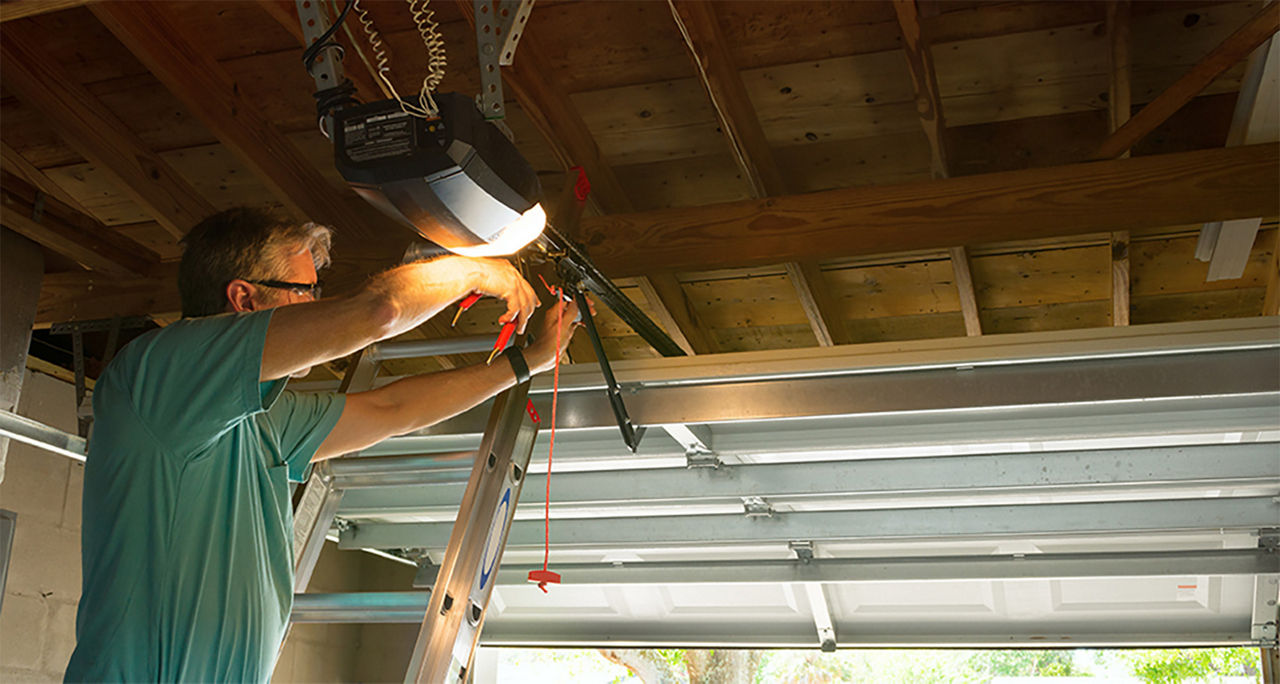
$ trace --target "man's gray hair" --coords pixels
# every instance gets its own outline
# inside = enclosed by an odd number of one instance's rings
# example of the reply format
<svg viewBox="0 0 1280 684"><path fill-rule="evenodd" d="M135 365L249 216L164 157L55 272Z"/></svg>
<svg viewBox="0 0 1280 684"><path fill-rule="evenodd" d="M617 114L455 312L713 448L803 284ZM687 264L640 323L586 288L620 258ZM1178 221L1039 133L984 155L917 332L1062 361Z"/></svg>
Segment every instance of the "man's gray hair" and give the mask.
<svg viewBox="0 0 1280 684"><path fill-rule="evenodd" d="M266 209L238 207L215 214L194 227L182 240L184 250L179 269L179 285L183 317L215 315L227 311L226 287L233 279L282 279L286 277L289 258L305 249L309 251L317 271L329 265L332 230L320 224L291 222Z"/></svg>

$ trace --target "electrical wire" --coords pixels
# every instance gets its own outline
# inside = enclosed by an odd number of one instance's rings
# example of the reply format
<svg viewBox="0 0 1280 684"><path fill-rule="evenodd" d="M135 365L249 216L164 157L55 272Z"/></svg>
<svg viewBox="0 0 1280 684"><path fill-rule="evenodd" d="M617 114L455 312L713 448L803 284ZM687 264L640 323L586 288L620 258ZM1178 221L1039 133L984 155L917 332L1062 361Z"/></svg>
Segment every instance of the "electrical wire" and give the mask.
<svg viewBox="0 0 1280 684"><path fill-rule="evenodd" d="M312 69L317 58L322 51L329 48L337 48L339 52L339 59L341 59L345 52L343 47L338 43L330 40L339 27L343 22L353 6L353 0L347 0L343 9L332 24L320 37L304 50L302 58L306 71L313 76Z"/></svg>
<svg viewBox="0 0 1280 684"><path fill-rule="evenodd" d="M408 0L409 9L419 33L427 50L428 72L421 85L416 104L401 97L389 77L390 72L389 57L381 36L365 8L361 5L360 0L355 0L354 5L358 20L361 24L373 54L375 64L371 67L383 88L398 102L405 113L422 118L437 118L439 109L431 95L445 76L446 58L443 39L438 32L438 24L434 19L434 11L428 8L428 0Z"/></svg>

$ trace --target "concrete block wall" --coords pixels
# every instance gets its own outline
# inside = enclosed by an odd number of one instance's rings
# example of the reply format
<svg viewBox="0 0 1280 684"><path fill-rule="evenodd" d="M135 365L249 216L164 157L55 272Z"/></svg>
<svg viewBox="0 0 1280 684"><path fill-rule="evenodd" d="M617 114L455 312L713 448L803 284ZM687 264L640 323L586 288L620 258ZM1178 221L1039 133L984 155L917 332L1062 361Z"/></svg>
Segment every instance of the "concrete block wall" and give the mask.
<svg viewBox="0 0 1280 684"><path fill-rule="evenodd" d="M59 682L74 646L75 614L81 587L80 546L81 504L83 465L71 459L16 442L11 442L5 467L6 475L0 483L0 507L18 514L3 602L0 606L0 682ZM18 405L18 413L71 432L77 430L74 386L45 375L27 371Z"/></svg>

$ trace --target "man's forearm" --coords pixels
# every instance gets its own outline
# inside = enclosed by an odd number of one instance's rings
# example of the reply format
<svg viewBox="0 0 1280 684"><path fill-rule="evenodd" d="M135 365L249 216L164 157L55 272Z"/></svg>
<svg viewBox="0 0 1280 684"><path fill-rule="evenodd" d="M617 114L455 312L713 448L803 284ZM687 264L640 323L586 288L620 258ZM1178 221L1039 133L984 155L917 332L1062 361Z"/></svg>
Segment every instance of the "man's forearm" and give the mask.
<svg viewBox="0 0 1280 684"><path fill-rule="evenodd" d="M474 260L450 256L434 260L403 265L374 277L364 288L366 295L387 305L392 313L382 339L401 334L415 328L476 288L481 271Z"/></svg>

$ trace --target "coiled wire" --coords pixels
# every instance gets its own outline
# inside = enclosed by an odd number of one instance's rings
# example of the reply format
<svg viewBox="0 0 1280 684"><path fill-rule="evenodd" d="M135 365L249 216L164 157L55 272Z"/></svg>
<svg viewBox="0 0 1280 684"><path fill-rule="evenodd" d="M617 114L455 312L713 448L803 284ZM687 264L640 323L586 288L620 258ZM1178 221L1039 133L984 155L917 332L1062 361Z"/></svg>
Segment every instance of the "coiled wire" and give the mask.
<svg viewBox="0 0 1280 684"><path fill-rule="evenodd" d="M433 19L434 12L427 8L429 0L408 0L410 10L428 53L428 74L423 80L416 105L400 97L389 77L390 72L389 57L381 37L366 9L361 6L360 0L355 0L353 8L374 54L375 71L378 78L400 105L404 113L423 118L437 118L438 108L430 94L441 82L445 74L446 59L443 40L438 31L438 24Z"/></svg>

